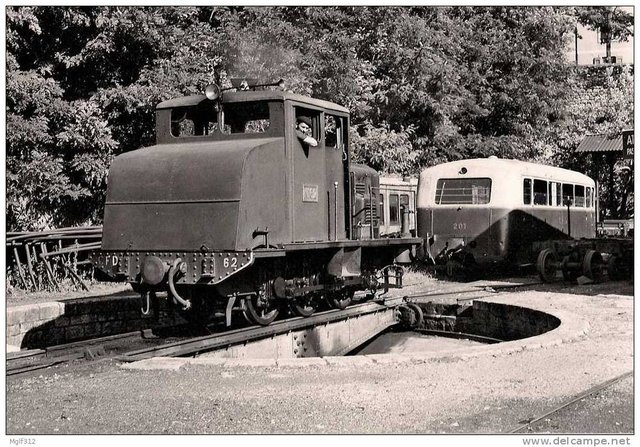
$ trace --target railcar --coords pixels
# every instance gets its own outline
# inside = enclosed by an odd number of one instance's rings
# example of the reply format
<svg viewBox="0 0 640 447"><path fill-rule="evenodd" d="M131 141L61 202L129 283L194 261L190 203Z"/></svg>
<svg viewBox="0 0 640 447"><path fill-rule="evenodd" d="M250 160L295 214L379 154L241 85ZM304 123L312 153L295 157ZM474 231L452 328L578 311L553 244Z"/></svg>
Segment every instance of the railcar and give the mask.
<svg viewBox="0 0 640 447"><path fill-rule="evenodd" d="M460 267L469 269L501 265L520 266L535 264L538 254L551 241L596 237L596 191L594 181L585 175L564 169L514 160L500 159L493 156L486 159L472 159L450 162L423 170L420 175L418 190L418 235L425 239L425 255L434 264L446 267L447 273L451 274Z"/></svg>
<svg viewBox="0 0 640 447"><path fill-rule="evenodd" d="M381 236L396 237L409 234L416 236L416 208L418 178L406 178L394 176L381 176L378 200L379 203L378 214L380 232Z"/></svg>
<svg viewBox="0 0 640 447"><path fill-rule="evenodd" d="M228 90L209 85L205 94L188 96L161 102L156 109L156 145L116 156L109 170L101 250L92 257L98 268L118 280L128 281L142 296L144 313L148 313L157 296L166 294L188 315L223 315L228 326L236 313L242 313L250 322L267 326L284 308L302 316L310 316L322 300L335 308L346 308L357 290L372 293L381 288L401 286L401 269L398 265L420 242L420 238L383 238L373 211L379 206L374 191L380 186L377 172L367 167L350 163L348 110L340 105L284 91L274 84L258 86L243 82ZM317 145L308 145L296 130L296 122L304 115Z"/></svg>

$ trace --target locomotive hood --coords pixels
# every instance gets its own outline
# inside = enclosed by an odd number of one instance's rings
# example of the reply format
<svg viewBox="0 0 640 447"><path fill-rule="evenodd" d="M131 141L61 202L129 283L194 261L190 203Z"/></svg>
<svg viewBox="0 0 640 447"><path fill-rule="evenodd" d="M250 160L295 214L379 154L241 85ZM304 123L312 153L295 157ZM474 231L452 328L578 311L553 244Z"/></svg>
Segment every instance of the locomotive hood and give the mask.
<svg viewBox="0 0 640 447"><path fill-rule="evenodd" d="M199 250L202 246L232 249L235 245L238 209L241 198L241 189L244 165L251 151L282 142L279 138L258 139L180 144L164 144L129 152L119 156L113 161L109 173L102 246L103 250Z"/></svg>

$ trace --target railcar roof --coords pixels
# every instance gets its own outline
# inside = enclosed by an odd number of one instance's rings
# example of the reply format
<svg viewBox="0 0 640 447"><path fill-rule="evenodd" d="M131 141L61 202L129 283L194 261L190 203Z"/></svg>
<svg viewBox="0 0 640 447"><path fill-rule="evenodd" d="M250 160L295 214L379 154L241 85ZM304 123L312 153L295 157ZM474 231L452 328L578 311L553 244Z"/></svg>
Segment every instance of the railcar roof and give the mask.
<svg viewBox="0 0 640 447"><path fill-rule="evenodd" d="M483 171L483 175L494 176L488 174L495 174L501 176L513 174L529 175L533 177L548 178L574 182L579 182L594 183L591 178L581 173L562 168L546 165L510 159L490 158L478 158L472 159L461 160L445 163L424 170L431 173L446 172L452 168L458 169L464 166L469 170L474 169L479 169ZM473 172L469 175L473 176Z"/></svg>
<svg viewBox="0 0 640 447"><path fill-rule="evenodd" d="M380 184L383 185L417 185L418 179L414 177L411 177L407 179L397 176L380 176Z"/></svg>
<svg viewBox="0 0 640 447"><path fill-rule="evenodd" d="M222 93L222 103L243 102L247 101L286 100L290 100L300 102L312 106L343 113L350 113L347 108L331 102L313 98L306 96L280 90L262 90L260 91L227 91ZM199 95L193 95L167 100L160 103L156 106L156 110L179 107L194 106L199 104L207 99L205 95L201 94Z"/></svg>

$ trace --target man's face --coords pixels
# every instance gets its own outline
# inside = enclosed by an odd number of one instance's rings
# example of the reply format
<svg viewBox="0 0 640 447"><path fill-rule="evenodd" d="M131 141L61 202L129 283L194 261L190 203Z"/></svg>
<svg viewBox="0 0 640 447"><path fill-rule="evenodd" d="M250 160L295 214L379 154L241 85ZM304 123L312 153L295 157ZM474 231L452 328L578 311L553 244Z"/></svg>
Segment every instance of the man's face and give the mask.
<svg viewBox="0 0 640 447"><path fill-rule="evenodd" d="M299 130L305 134L306 135L310 135L311 131L311 130L310 126L303 122L299 122L297 126Z"/></svg>

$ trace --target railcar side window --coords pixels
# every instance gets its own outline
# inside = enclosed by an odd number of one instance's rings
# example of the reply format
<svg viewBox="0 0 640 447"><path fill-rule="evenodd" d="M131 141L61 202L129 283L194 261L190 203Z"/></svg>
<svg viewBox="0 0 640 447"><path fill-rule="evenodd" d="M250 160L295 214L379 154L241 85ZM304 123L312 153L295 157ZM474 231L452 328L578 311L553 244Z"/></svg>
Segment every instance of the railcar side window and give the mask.
<svg viewBox="0 0 640 447"><path fill-rule="evenodd" d="M586 207L589 208L592 206L591 187L586 187L586 195L585 193L586 201Z"/></svg>
<svg viewBox="0 0 640 447"><path fill-rule="evenodd" d="M390 225L399 225L399 198L398 194L389 194L389 216L390 214L389 221Z"/></svg>
<svg viewBox="0 0 640 447"><path fill-rule="evenodd" d="M384 203L384 195L380 193L379 198L379 211L378 215L380 220L380 225L383 225L385 222Z"/></svg>
<svg viewBox="0 0 640 447"><path fill-rule="evenodd" d="M555 205L558 206L563 206L562 199L562 188L560 183L556 182L555 183L555 189L556 187L555 196Z"/></svg>
<svg viewBox="0 0 640 447"><path fill-rule="evenodd" d="M485 204L489 203L491 194L491 179L487 178L469 178L461 179L457 178L455 179L438 179L436 186L436 191L435 200L436 204Z"/></svg>
<svg viewBox="0 0 640 447"><path fill-rule="evenodd" d="M564 201L569 200L570 200L572 205L574 204L574 185L572 184L563 184L562 187L562 204L566 206L564 202Z"/></svg>
<svg viewBox="0 0 640 447"><path fill-rule="evenodd" d="M585 205L585 187L581 185L575 185L575 205L573 206L580 207L584 207Z"/></svg>
<svg viewBox="0 0 640 447"><path fill-rule="evenodd" d="M400 205L405 207L405 209L409 210L409 198L408 194L404 194L400 195Z"/></svg>
<svg viewBox="0 0 640 447"><path fill-rule="evenodd" d="M526 204L531 204L531 200L532 196L531 191L531 183L532 185L531 179L526 179L526 177L523 181L523 203Z"/></svg>
<svg viewBox="0 0 640 447"><path fill-rule="evenodd" d="M533 183L534 199L534 205L548 205L548 200L547 181L535 179Z"/></svg>

